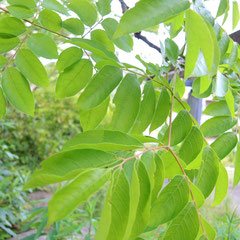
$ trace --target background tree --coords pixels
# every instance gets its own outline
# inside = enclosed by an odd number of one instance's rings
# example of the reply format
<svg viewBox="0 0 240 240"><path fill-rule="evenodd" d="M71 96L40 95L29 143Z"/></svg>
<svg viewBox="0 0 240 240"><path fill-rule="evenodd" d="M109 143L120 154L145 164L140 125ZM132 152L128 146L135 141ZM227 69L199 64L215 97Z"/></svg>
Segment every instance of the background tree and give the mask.
<svg viewBox="0 0 240 240"><path fill-rule="evenodd" d="M239 22L239 11L237 1L221 0L217 14L214 18L205 7L203 1L171 0L140 0L130 10L124 1L119 1L123 15L119 20L111 11L111 0L72 0L60 2L53 0L33 1L8 0L1 8L2 12L0 19L0 44L2 75L0 98L0 107L1 117L5 114L7 101L19 110L33 117L35 106L33 92L34 87L47 87L49 83L49 75L43 64L43 58L54 62L57 71L56 94L58 98L72 97L78 94L77 106L79 110L81 126L83 131L66 143L61 152L46 159L30 178L26 187L31 188L62 182L62 186L53 196L48 205L48 226L63 218L97 191L105 185L109 187L95 239L137 239L142 233L153 230L163 224L168 224L163 239L185 240L200 239L215 239L215 232L202 215L199 210L211 193L215 190L213 205L219 204L225 197L228 187L228 178L226 170L221 161L236 147L236 161L234 182L236 186L240 179L240 166L238 136L239 72L239 56L238 44L234 42L215 19L223 15L226 21L230 5L233 12L233 28ZM141 62L142 67L120 61L116 53L120 49L131 54L133 46L133 37L141 40L159 53L159 64L145 62L140 56L135 57ZM183 97L186 81L192 80L192 95L197 98L206 98L212 94L214 100L204 112L211 117L200 126L194 117L189 113L191 109ZM144 36L144 31L155 31L158 27L168 29L168 37L157 46ZM178 34L184 34L185 40L183 46L176 41ZM158 131L158 138L151 135L153 131ZM209 137L214 137L214 141L209 145Z"/></svg>

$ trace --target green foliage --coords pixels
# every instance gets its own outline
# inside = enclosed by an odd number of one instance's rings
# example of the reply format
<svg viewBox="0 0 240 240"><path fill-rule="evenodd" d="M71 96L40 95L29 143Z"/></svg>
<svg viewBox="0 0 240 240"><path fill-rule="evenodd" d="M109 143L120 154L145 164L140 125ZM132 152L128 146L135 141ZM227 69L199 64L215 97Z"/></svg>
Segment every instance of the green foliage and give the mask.
<svg viewBox="0 0 240 240"><path fill-rule="evenodd" d="M68 1L44 0L37 4L33 1L9 0L0 19L0 52L4 54L1 61L3 75L0 96L1 118L5 113L8 102L20 111L32 116L36 112L41 115L42 104L52 111L48 116L41 116L43 124L48 126L47 132L41 133L42 126L33 125L35 121L25 116L28 122L21 126L24 137L31 139L25 150L37 151L37 155L46 158L31 176L25 187L30 188L59 184L59 188L49 201L47 217L45 211L35 237L39 237L47 222L54 225L50 235L54 236L59 221L85 202L106 183L107 195L95 236L98 240L111 239L127 240L141 238L145 233L163 227L162 239L192 240L197 239L214 239L216 233L200 212L200 208L215 188L214 206L220 204L227 192L228 178L226 170L220 161L233 151L237 143L237 135L233 133L238 121L236 107L239 103L239 53L238 45L233 43L200 1L140 0L129 11L122 1L123 15L118 23L111 9L111 1L72 0ZM133 47L133 36L143 40L161 54L162 65L145 62L140 56L136 56L142 65L138 66L120 61L119 49L131 54ZM203 99L213 94L215 102L206 107L205 113L212 117L199 126L190 112L190 106L184 101L185 79L193 77L193 95ZM148 31L168 25L169 35L160 46L155 46L145 39L141 31ZM42 87L54 88L55 92L38 101L37 93ZM179 43L172 39L180 32L186 35L185 48L180 50ZM227 15L229 3L221 0L217 16ZM239 18L238 4L233 0L233 28L237 25ZM239 183L239 145L236 156L235 184ZM78 109L81 127L70 129L77 121L74 106ZM37 136L27 133L30 126L38 130ZM56 153L56 145L62 145L68 138L72 138ZM218 137L210 146L206 137ZM51 143L51 135L55 136L61 144ZM53 116L63 116L67 119L53 121ZM49 149L39 149L43 140ZM51 69L44 67L50 61ZM55 81L49 85L49 80L53 77ZM61 98L61 106L55 97ZM92 239L90 231L86 239ZM153 138L152 132L159 137Z"/></svg>

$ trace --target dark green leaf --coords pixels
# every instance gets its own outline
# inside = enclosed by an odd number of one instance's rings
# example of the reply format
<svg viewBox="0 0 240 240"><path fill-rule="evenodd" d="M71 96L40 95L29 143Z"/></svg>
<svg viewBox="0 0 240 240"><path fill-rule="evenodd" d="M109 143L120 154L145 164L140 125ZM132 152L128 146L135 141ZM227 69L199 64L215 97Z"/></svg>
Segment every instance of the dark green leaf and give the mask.
<svg viewBox="0 0 240 240"><path fill-rule="evenodd" d="M190 130L192 126L192 120L190 115L186 110L181 110L173 121L172 124L171 146L173 146L179 143L184 140L185 136L186 137ZM169 131L169 127L168 129L164 135L163 142L167 144L168 143ZM182 127L179 127L180 126Z"/></svg>
<svg viewBox="0 0 240 240"><path fill-rule="evenodd" d="M32 35L31 35L27 43L28 47L37 55L48 59L53 59L58 57L58 54L56 44L51 37L45 34L41 33L36 33Z"/></svg>
<svg viewBox="0 0 240 240"><path fill-rule="evenodd" d="M168 92L164 87L162 90L159 98L158 101L154 115L154 116L151 123L150 132L151 132L162 125L166 120L169 114L170 110L170 97Z"/></svg>
<svg viewBox="0 0 240 240"><path fill-rule="evenodd" d="M134 149L143 147L143 145L137 140L129 135L128 134L117 131L103 130L91 130L93 131L88 131L81 133L77 135L72 139L67 142L64 146L64 150L88 148L92 148L107 151L129 150L133 150Z"/></svg>
<svg viewBox="0 0 240 240"><path fill-rule="evenodd" d="M0 88L0 119L3 118L3 117L6 113L6 102L5 98L3 94L2 88Z"/></svg>
<svg viewBox="0 0 240 240"><path fill-rule="evenodd" d="M84 131L95 129L101 122L104 118L107 112L107 111L109 104L110 99L109 97L100 104L94 108L87 110L80 110L80 122L82 127Z"/></svg>
<svg viewBox="0 0 240 240"><path fill-rule="evenodd" d="M185 139L179 150L179 154L180 158L188 164L192 162L198 155L202 149L203 143L203 138L202 134L199 129L195 126L193 126L191 130Z"/></svg>
<svg viewBox="0 0 240 240"><path fill-rule="evenodd" d="M122 73L120 69L116 67L110 66L105 66L95 75L91 81L87 86L80 96L78 102L79 108L82 110L87 110L95 107L102 103L118 85L122 78Z"/></svg>
<svg viewBox="0 0 240 240"><path fill-rule="evenodd" d="M163 238L165 240L171 240L169 239L176 240L194 240L196 237L198 233L199 229L199 220L197 211L193 203L189 202L185 207L179 214L170 224L168 228L166 233Z"/></svg>
<svg viewBox="0 0 240 240"><path fill-rule="evenodd" d="M111 123L111 128L114 129L125 132L129 131L133 125L136 119L137 115L139 111L140 100L141 94L140 85L136 76L131 74L127 74L124 78L118 88L113 100L115 107L113 111L113 115ZM131 94L128 93L129 89L131 89Z"/></svg>
<svg viewBox="0 0 240 240"><path fill-rule="evenodd" d="M82 60L81 59L83 55L83 51L79 48L75 47L72 47L65 49L59 56L56 66L59 72L63 71L64 70L80 60Z"/></svg>
<svg viewBox="0 0 240 240"><path fill-rule="evenodd" d="M19 110L23 112L32 116L34 115L34 98L32 93L28 82L24 77L16 68L11 67L7 69L6 70L3 75L2 86L4 92L7 98L11 104Z"/></svg>
<svg viewBox="0 0 240 240"><path fill-rule="evenodd" d="M173 0L170 2L166 0L143 0L136 3L135 7L132 8L126 12L122 17L119 25L117 30L115 34L115 38L120 37L128 33L134 33L156 25L162 22L164 22L176 16L180 13L189 8L190 4L187 0L183 0L179 2L178 0Z"/></svg>
<svg viewBox="0 0 240 240"><path fill-rule="evenodd" d="M93 66L90 60L84 59L82 59L66 69L59 76L57 80L56 89L56 94L58 98L61 98L73 96L77 94L80 90L84 88L91 79L93 71Z"/></svg>
<svg viewBox="0 0 240 240"><path fill-rule="evenodd" d="M0 53L4 53L9 51L15 48L20 42L18 37L8 38L4 38L0 37Z"/></svg>
<svg viewBox="0 0 240 240"><path fill-rule="evenodd" d="M93 3L89 0L80 0L82 1L75 0L71 0L69 5L69 9L76 13L80 18L85 25L90 26L91 26L96 22L97 18L97 12L95 7Z"/></svg>
<svg viewBox="0 0 240 240"><path fill-rule="evenodd" d="M18 68L25 77L27 79L34 84L38 86L44 86L42 87L48 86L49 82L48 76L46 71L44 67L40 61L30 50L26 49L22 49L18 51L18 52L15 59L15 62Z"/></svg>
<svg viewBox="0 0 240 240"><path fill-rule="evenodd" d="M227 132L218 137L211 145L212 149L216 152L220 160L224 159L234 148L236 145L238 140L236 135L232 132Z"/></svg>
<svg viewBox="0 0 240 240"><path fill-rule="evenodd" d="M42 168L46 173L60 176L64 176L69 173L77 170L84 169L96 168L105 167L113 164L116 162L116 158L112 154L104 152L99 150L89 149L73 149L75 150L66 151L56 154L45 160L40 164Z"/></svg>
<svg viewBox="0 0 240 240"><path fill-rule="evenodd" d="M203 161L199 170L196 182L196 186L201 190L205 197L205 198L208 197L214 188L216 184L218 176L219 170L219 161L217 156L213 149L208 146L204 148L202 157Z"/></svg>
<svg viewBox="0 0 240 240"><path fill-rule="evenodd" d="M42 3L44 7L51 10L56 11L63 14L68 15L68 11L67 10L64 6L64 5L55 0L43 0L43 3Z"/></svg>
<svg viewBox="0 0 240 240"><path fill-rule="evenodd" d="M13 17L2 17L0 20L0 33L6 35L18 36L25 32L26 30L26 28L22 21L17 18Z"/></svg>
<svg viewBox="0 0 240 240"><path fill-rule="evenodd" d="M80 19L74 18L70 18L66 19L66 20L62 22L62 27L66 29L68 31L76 35L82 35L84 32L84 26Z"/></svg>
<svg viewBox="0 0 240 240"><path fill-rule="evenodd" d="M217 136L218 135L223 133L233 127L236 123L237 122L236 119L232 119L232 117L228 116L217 116L208 120L201 125L200 129L205 137Z"/></svg>
<svg viewBox="0 0 240 240"><path fill-rule="evenodd" d="M108 179L109 175L104 169L98 169L94 170L85 171L78 176L70 183L66 185L54 194L49 202L48 207L48 223L49 225L58 220L62 219L74 210L78 206L85 202L88 198L102 187Z"/></svg>
<svg viewBox="0 0 240 240"><path fill-rule="evenodd" d="M56 12L46 9L44 9L44 10L40 12L39 17L40 18L38 18L42 26L46 27L46 28L56 32L60 30L62 26L62 22L61 18Z"/></svg>
<svg viewBox="0 0 240 240"><path fill-rule="evenodd" d="M140 104L140 109L133 127L131 131L134 134L141 134L144 132L151 122L155 111L155 97L156 99L154 88L151 82L149 82L145 84L143 92L143 96L142 100Z"/></svg>
<svg viewBox="0 0 240 240"><path fill-rule="evenodd" d="M189 189L187 181L185 177L177 175L162 191L161 191L157 199L153 204L151 211L149 226L149 227L154 228L158 227L159 225L167 222L175 218L184 207L187 203L189 198Z"/></svg>

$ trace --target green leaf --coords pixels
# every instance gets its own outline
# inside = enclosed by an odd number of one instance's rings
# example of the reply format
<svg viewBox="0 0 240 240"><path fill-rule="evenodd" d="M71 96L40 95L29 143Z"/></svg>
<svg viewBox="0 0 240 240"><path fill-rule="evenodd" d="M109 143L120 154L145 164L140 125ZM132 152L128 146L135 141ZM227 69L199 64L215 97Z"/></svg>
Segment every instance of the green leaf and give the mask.
<svg viewBox="0 0 240 240"><path fill-rule="evenodd" d="M89 197L97 191L105 184L109 177L109 172L103 169L97 169L95 170L85 171L78 176L70 183L66 185L54 194L49 202L48 207L48 223L49 225L53 223L58 220L62 219L74 210L78 206L85 202Z"/></svg>
<svg viewBox="0 0 240 240"><path fill-rule="evenodd" d="M228 10L229 6L229 0L221 0L218 8L217 15L216 17L218 17L224 14L227 8Z"/></svg>
<svg viewBox="0 0 240 240"><path fill-rule="evenodd" d="M134 161L132 165L131 174L129 174L128 179L130 183L130 197L129 214L128 223L126 229L125 234L123 238L125 240L129 239L129 238L131 235L133 227L137 214L138 206L140 198L140 183L138 175L138 171L137 166L138 162L136 161Z"/></svg>
<svg viewBox="0 0 240 240"><path fill-rule="evenodd" d="M151 122L155 111L155 97L156 99L154 88L151 82L147 82L144 86L142 101L141 100L139 112L137 116L136 120L131 131L134 134L141 134L144 132Z"/></svg>
<svg viewBox="0 0 240 240"><path fill-rule="evenodd" d="M18 36L25 32L26 30L26 28L22 21L17 18L13 17L2 17L0 20L0 33L4 35Z"/></svg>
<svg viewBox="0 0 240 240"><path fill-rule="evenodd" d="M56 89L56 96L59 98L70 97L76 95L79 91L83 89L91 79L93 72L93 66L90 60L84 59L82 59L69 67L62 72L59 76L57 80Z"/></svg>
<svg viewBox="0 0 240 240"><path fill-rule="evenodd" d="M19 50L16 56L15 61L16 65L21 72L25 77L27 79L35 85L45 87L49 85L49 81L47 73L44 67L40 61L30 50L26 49L22 49L20 50Z"/></svg>
<svg viewBox="0 0 240 240"><path fill-rule="evenodd" d="M54 59L58 57L57 47L56 44L53 39L49 36L45 34L41 33L36 33L32 35L31 35L27 42L28 47L37 55L48 59Z"/></svg>
<svg viewBox="0 0 240 240"><path fill-rule="evenodd" d="M219 62L222 62L229 46L230 40L230 39L227 33L225 32L223 32L221 38L218 43L219 45L220 55L221 55L220 59L221 61Z"/></svg>
<svg viewBox="0 0 240 240"><path fill-rule="evenodd" d="M95 55L96 55L101 58L111 60L115 60L117 59L115 55L111 52L106 49L104 45L97 41L86 39L74 38L70 40L69 41L69 42L82 48L91 52Z"/></svg>
<svg viewBox="0 0 240 240"><path fill-rule="evenodd" d="M133 40L131 36L129 35L125 35L121 37L116 39L112 39L115 32L117 28L118 24L118 23L115 19L111 18L106 18L108 19L104 19L104 22L103 20L102 25L108 36L114 43L117 47L127 52L131 52L133 47Z"/></svg>
<svg viewBox="0 0 240 240"><path fill-rule="evenodd" d="M202 157L203 159L200 169L198 173L196 181L196 185L202 192L206 199L208 197L214 188L216 184L218 176L219 170L219 161L217 156L213 149L208 146L204 148Z"/></svg>
<svg viewBox="0 0 240 240"><path fill-rule="evenodd" d="M170 2L166 0L143 0L136 3L134 7L125 12L121 19L120 23L114 36L115 38L120 37L128 33L133 33L138 32L150 27L157 25L162 22L164 22L176 16L180 13L184 11L189 8L190 4L187 0L177 1L178 0L173 0Z"/></svg>
<svg viewBox="0 0 240 240"><path fill-rule="evenodd" d="M11 5L15 5L22 6L28 8L30 8L31 9L36 7L36 4L34 0L7 0L7 2Z"/></svg>
<svg viewBox="0 0 240 240"><path fill-rule="evenodd" d="M111 186L108 193L102 215L100 221L98 231L95 238L97 240L103 240L101 239L110 240L114 239L117 240L121 240L123 239L128 222L130 207L129 209L130 204L129 183L125 173L123 170L114 173Z"/></svg>
<svg viewBox="0 0 240 240"><path fill-rule="evenodd" d="M118 85L122 78L122 72L119 68L112 66L105 66L95 75L82 93L79 98L78 103L80 110L87 110L95 107L102 103Z"/></svg>
<svg viewBox="0 0 240 240"><path fill-rule="evenodd" d="M115 50L113 42L111 41L105 31L100 29L95 30L91 31L91 39L100 43L105 46L105 48L109 51L114 52Z"/></svg>
<svg viewBox="0 0 240 240"><path fill-rule="evenodd" d="M179 154L180 158L186 162L188 164L192 162L198 155L201 152L203 144L203 138L202 134L199 129L195 126L193 126L191 130L185 139L181 146L179 150Z"/></svg>
<svg viewBox="0 0 240 240"><path fill-rule="evenodd" d="M181 110L173 121L172 124L171 146L173 146L179 143L184 140L184 139L187 135L191 129L192 125L192 120L190 115L186 110ZM163 138L163 142L167 144L168 143L169 131L169 127L168 129L165 133ZM180 126L182 127L179 127Z"/></svg>
<svg viewBox="0 0 240 240"><path fill-rule="evenodd" d="M28 47L37 55L42 57L50 59L57 58L58 56L57 48L56 44L53 40L52 38L45 34L41 33L36 33L32 35L31 35L27 42Z"/></svg>
<svg viewBox="0 0 240 240"><path fill-rule="evenodd" d="M175 218L184 207L187 203L189 198L189 189L187 181L184 176L180 176L179 175L175 177L171 181L160 193L157 199L153 204L151 211L149 223L149 227L154 228L158 227L159 225L167 222Z"/></svg>
<svg viewBox="0 0 240 240"><path fill-rule="evenodd" d="M130 130L134 123L136 119L137 115L139 111L140 102L141 94L140 85L138 80L136 76L132 74L127 74L121 82L114 97L113 102L115 106L111 122L111 129L118 130L123 132L127 132ZM129 89L131 89L131 94L129 94Z"/></svg>
<svg viewBox="0 0 240 240"><path fill-rule="evenodd" d="M62 23L62 27L64 28L71 33L75 34L76 35L82 35L84 32L84 26L80 19L74 18L69 18L65 20Z"/></svg>
<svg viewBox="0 0 240 240"><path fill-rule="evenodd" d="M96 107L88 110L80 110L80 120L81 126L83 129L85 131L94 129L101 123L105 116L106 115L109 104L110 99L109 97Z"/></svg>
<svg viewBox="0 0 240 240"><path fill-rule="evenodd" d="M168 38L165 41L165 51L166 56L172 63L176 63L177 60L179 55L179 50L177 44L172 40Z"/></svg>
<svg viewBox="0 0 240 240"><path fill-rule="evenodd" d="M28 189L32 188L41 187L51 184L58 183L71 180L72 179L79 175L80 173L84 171L85 170L80 169L70 172L70 173L63 176L56 175L51 173L49 173L43 169L37 169L30 177L24 187L24 189Z"/></svg>
<svg viewBox="0 0 240 240"><path fill-rule="evenodd" d="M24 77L16 68L11 67L7 69L6 69L3 75L2 83L2 87L5 94L10 103L19 110L23 112L32 116L34 115L34 98L32 93L28 82Z"/></svg>
<svg viewBox="0 0 240 240"><path fill-rule="evenodd" d="M207 115L214 116L218 116L231 115L231 113L230 112L227 104L226 101L222 100L217 102L212 102L208 105L207 106L203 113Z"/></svg>
<svg viewBox="0 0 240 240"><path fill-rule="evenodd" d="M111 11L111 4L112 0L98 0L96 4L99 12L102 16L104 16L110 13Z"/></svg>
<svg viewBox="0 0 240 240"><path fill-rule="evenodd" d="M69 173L77 170L84 169L96 168L105 167L113 164L116 162L116 158L112 154L104 152L99 150L89 149L73 149L75 150L66 151L56 154L47 159L40 163L42 168L46 173L60 176L64 176Z"/></svg>
<svg viewBox="0 0 240 240"><path fill-rule="evenodd" d="M190 183L190 188L192 192L197 208L199 208L204 204L205 200L205 198L201 191L196 185L191 182ZM193 197L189 196L189 200L190 199Z"/></svg>
<svg viewBox="0 0 240 240"><path fill-rule="evenodd" d="M235 28L238 24L240 18L239 11L238 3L237 1L233 1L232 5L233 3L232 12L233 10L232 15L232 29L236 29Z"/></svg>
<svg viewBox="0 0 240 240"><path fill-rule="evenodd" d="M147 168L145 164L141 161L139 161L137 169L137 173L139 181L140 193L137 209L134 223L131 230L130 238L125 238L128 239L134 239L145 230L146 227L149 220L150 215L151 199L151 194L152 188L153 186L151 182L152 182L154 172ZM154 165L151 165L150 168Z"/></svg>
<svg viewBox="0 0 240 240"><path fill-rule="evenodd" d="M162 125L166 120L169 114L170 110L170 97L168 91L164 88L163 88L159 97L158 101L154 115L153 119L152 120L150 128L150 132L151 132Z"/></svg>
<svg viewBox="0 0 240 240"><path fill-rule="evenodd" d="M7 62L7 58L5 56L1 55L0 56L0 68L3 68L4 66Z"/></svg>
<svg viewBox="0 0 240 240"><path fill-rule="evenodd" d="M234 148L236 145L238 140L236 135L232 132L227 132L218 137L211 145L212 149L216 152L220 160L224 159Z"/></svg>
<svg viewBox="0 0 240 240"><path fill-rule="evenodd" d="M226 94L225 97L225 99L232 117L235 117L235 111L234 98L231 90L229 89Z"/></svg>
<svg viewBox="0 0 240 240"><path fill-rule="evenodd" d="M154 184L152 192L152 203L156 200L159 193L163 185L165 176L164 170L164 166L163 161L158 154L154 154L154 157L153 157L155 164L154 180Z"/></svg>
<svg viewBox="0 0 240 240"><path fill-rule="evenodd" d="M8 10L11 15L15 17L20 19L24 19L31 18L34 14L34 10L28 8L24 6L18 5L11 5L7 7Z"/></svg>
<svg viewBox="0 0 240 240"><path fill-rule="evenodd" d="M203 234L205 235L203 235L199 238L196 239L203 240L215 240L216 238L216 232L214 228L201 216L201 222L203 226L205 232L203 233L201 232L203 231L199 231L199 233ZM201 230L201 228L199 229Z"/></svg>
<svg viewBox="0 0 240 240"><path fill-rule="evenodd" d="M137 140L129 135L128 134L117 131L103 130L89 130L91 131L86 131L81 133L77 135L66 143L64 146L64 150L77 149L83 149L81 148L90 149L92 148L106 151L108 151L131 150L143 147L143 145Z"/></svg>
<svg viewBox="0 0 240 240"><path fill-rule="evenodd" d="M80 0L82 1L75 0L71 0L69 6L68 4L69 9L76 13L85 25L90 26L92 26L97 20L97 12L95 7L93 3L89 0Z"/></svg>
<svg viewBox="0 0 240 240"><path fill-rule="evenodd" d="M18 37L6 38L0 37L0 53L4 53L9 51L15 48L20 42Z"/></svg>
<svg viewBox="0 0 240 240"><path fill-rule="evenodd" d="M59 72L61 72L72 65L80 60L81 60L82 56L83 56L83 52L80 48L76 47L71 47L66 49L59 55L59 56L58 60L56 64L56 68L57 68Z"/></svg>
<svg viewBox="0 0 240 240"><path fill-rule="evenodd" d="M214 86L214 91L216 96L219 97L224 97L226 94L228 90L228 84L229 86L228 78L227 78L222 74L219 72L217 74L216 80Z"/></svg>
<svg viewBox="0 0 240 240"><path fill-rule="evenodd" d="M237 122L236 119L232 119L232 117L228 116L217 116L210 119L209 119L201 125L200 129L205 137L209 137L216 136L223 133L233 127L236 123Z"/></svg>
<svg viewBox="0 0 240 240"><path fill-rule="evenodd" d="M0 88L0 119L3 118L3 117L6 113L6 102L5 97L4 97L2 88Z"/></svg>
<svg viewBox="0 0 240 240"><path fill-rule="evenodd" d="M46 28L56 32L60 30L62 26L62 22L61 18L56 12L46 9L44 9L44 10L40 12L38 20L39 20L42 26L46 27Z"/></svg>
<svg viewBox="0 0 240 240"><path fill-rule="evenodd" d="M227 194L228 190L228 174L223 164L221 163L219 163L219 174L217 179L215 191L214 200L212 205L214 206L218 205L223 201Z"/></svg>
<svg viewBox="0 0 240 240"><path fill-rule="evenodd" d="M234 166L235 164L234 173L234 178L233 185L236 186L237 186L238 182L239 184L240 178L240 145L238 142L237 148L236 155L235 153Z"/></svg>
<svg viewBox="0 0 240 240"><path fill-rule="evenodd" d="M198 233L199 229L199 222L197 210L192 202L189 202L185 207L170 224L163 238L165 240L171 239L178 240L194 240L196 237Z"/></svg>
<svg viewBox="0 0 240 240"><path fill-rule="evenodd" d="M188 10L186 16L186 23L187 45L186 61L185 68L185 79L192 75L196 66L196 62L198 61L200 52L203 55L208 72L212 75L215 73L217 67L219 62L219 51L217 43L216 35L211 28L199 14L191 10Z"/></svg>
<svg viewBox="0 0 240 240"><path fill-rule="evenodd" d="M165 175L165 178L173 178L177 175L182 175L182 171L173 155L172 154L171 152L162 152L160 156L163 162ZM180 162L183 167L185 168L186 165L185 162L180 159L179 160Z"/></svg>
<svg viewBox="0 0 240 240"><path fill-rule="evenodd" d="M44 7L51 10L56 11L63 14L68 15L68 11L64 6L64 5L55 0L43 0L42 4L43 6Z"/></svg>

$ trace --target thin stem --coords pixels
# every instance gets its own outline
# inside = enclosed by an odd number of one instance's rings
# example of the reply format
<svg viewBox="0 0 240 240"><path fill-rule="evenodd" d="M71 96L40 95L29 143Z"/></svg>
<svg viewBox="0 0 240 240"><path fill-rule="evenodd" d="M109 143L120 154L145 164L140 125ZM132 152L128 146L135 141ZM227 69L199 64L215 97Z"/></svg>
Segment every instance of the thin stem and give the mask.
<svg viewBox="0 0 240 240"><path fill-rule="evenodd" d="M101 17L99 21L94 25L90 27L88 31L81 37L84 38L96 27L103 21L103 17Z"/></svg>

